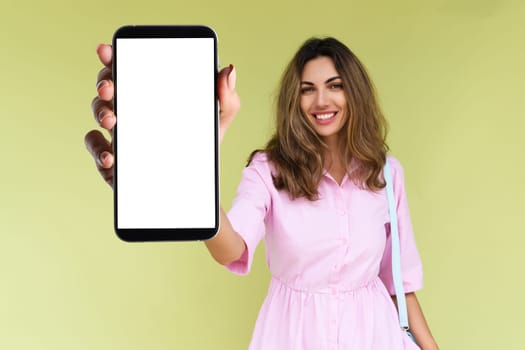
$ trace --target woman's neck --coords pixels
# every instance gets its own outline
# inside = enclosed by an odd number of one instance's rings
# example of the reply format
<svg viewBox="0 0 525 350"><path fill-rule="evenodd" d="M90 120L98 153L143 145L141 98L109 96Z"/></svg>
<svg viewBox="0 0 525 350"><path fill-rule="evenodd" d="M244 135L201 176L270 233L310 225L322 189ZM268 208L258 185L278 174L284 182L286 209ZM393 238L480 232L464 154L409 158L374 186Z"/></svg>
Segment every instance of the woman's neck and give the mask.
<svg viewBox="0 0 525 350"><path fill-rule="evenodd" d="M338 146L337 138L333 137L331 138L327 138L324 140L327 146L324 156L324 163L323 165L326 170L334 179L338 184L341 184L343 178L347 171L347 170Z"/></svg>

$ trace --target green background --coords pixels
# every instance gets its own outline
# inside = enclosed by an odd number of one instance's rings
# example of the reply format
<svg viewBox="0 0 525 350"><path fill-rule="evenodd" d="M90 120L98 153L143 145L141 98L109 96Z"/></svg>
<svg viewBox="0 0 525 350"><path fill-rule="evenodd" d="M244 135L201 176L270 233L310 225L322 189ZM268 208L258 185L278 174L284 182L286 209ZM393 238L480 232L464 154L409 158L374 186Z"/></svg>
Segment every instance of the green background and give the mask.
<svg viewBox="0 0 525 350"><path fill-rule="evenodd" d="M214 262L201 242L130 244L120 241L112 231L112 191L101 180L83 143L84 134L96 126L90 110L99 64L95 51L98 42L110 42L114 29L124 24L208 24L219 34L219 53L222 64L236 64L242 107L221 148L222 203L229 208L248 153L264 144L272 130L272 102L281 72L299 45L311 35L333 35L347 44L366 65L379 91L380 102L391 126L389 141L393 154L404 164L408 194L416 237L425 268L425 287L418 295L431 328L442 349L522 349L525 320L523 264L525 191L523 158L525 55L525 5L519 1L280 1L142 1L28 2L3 0L0 15L1 122L0 231L0 349L246 349L269 279L262 245L258 250L251 275L236 277Z"/></svg>

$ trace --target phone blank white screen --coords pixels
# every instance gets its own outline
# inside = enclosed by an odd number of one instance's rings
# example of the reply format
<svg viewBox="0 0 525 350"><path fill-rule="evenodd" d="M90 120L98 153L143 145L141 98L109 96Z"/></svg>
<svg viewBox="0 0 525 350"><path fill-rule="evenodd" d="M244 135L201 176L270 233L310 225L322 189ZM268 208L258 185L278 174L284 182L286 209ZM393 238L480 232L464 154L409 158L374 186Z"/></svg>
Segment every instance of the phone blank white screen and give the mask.
<svg viewBox="0 0 525 350"><path fill-rule="evenodd" d="M215 150L214 43L213 38L117 38L116 68L117 72L117 172L118 228L213 228L215 224L215 165Z"/></svg>

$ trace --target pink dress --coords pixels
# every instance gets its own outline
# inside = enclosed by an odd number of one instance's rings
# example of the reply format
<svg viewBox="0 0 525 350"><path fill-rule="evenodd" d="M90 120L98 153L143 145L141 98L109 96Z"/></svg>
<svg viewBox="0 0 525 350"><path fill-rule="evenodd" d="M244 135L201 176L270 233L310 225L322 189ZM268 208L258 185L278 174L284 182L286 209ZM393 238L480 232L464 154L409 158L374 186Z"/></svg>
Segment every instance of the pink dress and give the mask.
<svg viewBox="0 0 525 350"><path fill-rule="evenodd" d="M340 186L326 171L319 185L320 200L310 201L303 198L291 200L286 191L279 191L274 187L271 174L275 171L263 153L259 153L244 170L237 194L228 216L234 228L244 238L247 248L240 259L227 266L230 271L239 274L247 274L251 266L254 252L261 239L265 240L268 265L272 276L267 296L260 310L249 349L254 350L323 350L340 349L371 350L400 350L419 349L400 328L395 307L390 297L394 292L391 272L388 203L384 189L377 193L360 189L345 176ZM422 289L422 266L413 235L405 191L402 166L394 157L387 157L392 169L398 214L404 288L406 293Z"/></svg>

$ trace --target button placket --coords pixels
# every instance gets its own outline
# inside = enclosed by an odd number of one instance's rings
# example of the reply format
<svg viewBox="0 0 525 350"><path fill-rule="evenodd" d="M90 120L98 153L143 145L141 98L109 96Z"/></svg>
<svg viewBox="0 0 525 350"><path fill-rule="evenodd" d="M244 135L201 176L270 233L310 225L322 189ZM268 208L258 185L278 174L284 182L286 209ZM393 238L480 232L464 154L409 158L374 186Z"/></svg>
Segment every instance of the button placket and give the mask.
<svg viewBox="0 0 525 350"><path fill-rule="evenodd" d="M346 205L345 207L343 192L341 188L338 188L337 195L336 193L336 198L337 212L342 216L346 215Z"/></svg>
<svg viewBox="0 0 525 350"><path fill-rule="evenodd" d="M339 231L340 237L342 237L346 236L345 229L346 227L347 215L346 205L345 205L343 193L341 188L338 188L335 195L335 206L336 212L338 216L339 226Z"/></svg>
<svg viewBox="0 0 525 350"><path fill-rule="evenodd" d="M337 322L338 310L339 297L340 291L334 286L330 287L331 294L329 304L329 329L328 340L330 347L336 349L337 347L337 340L338 326Z"/></svg>

